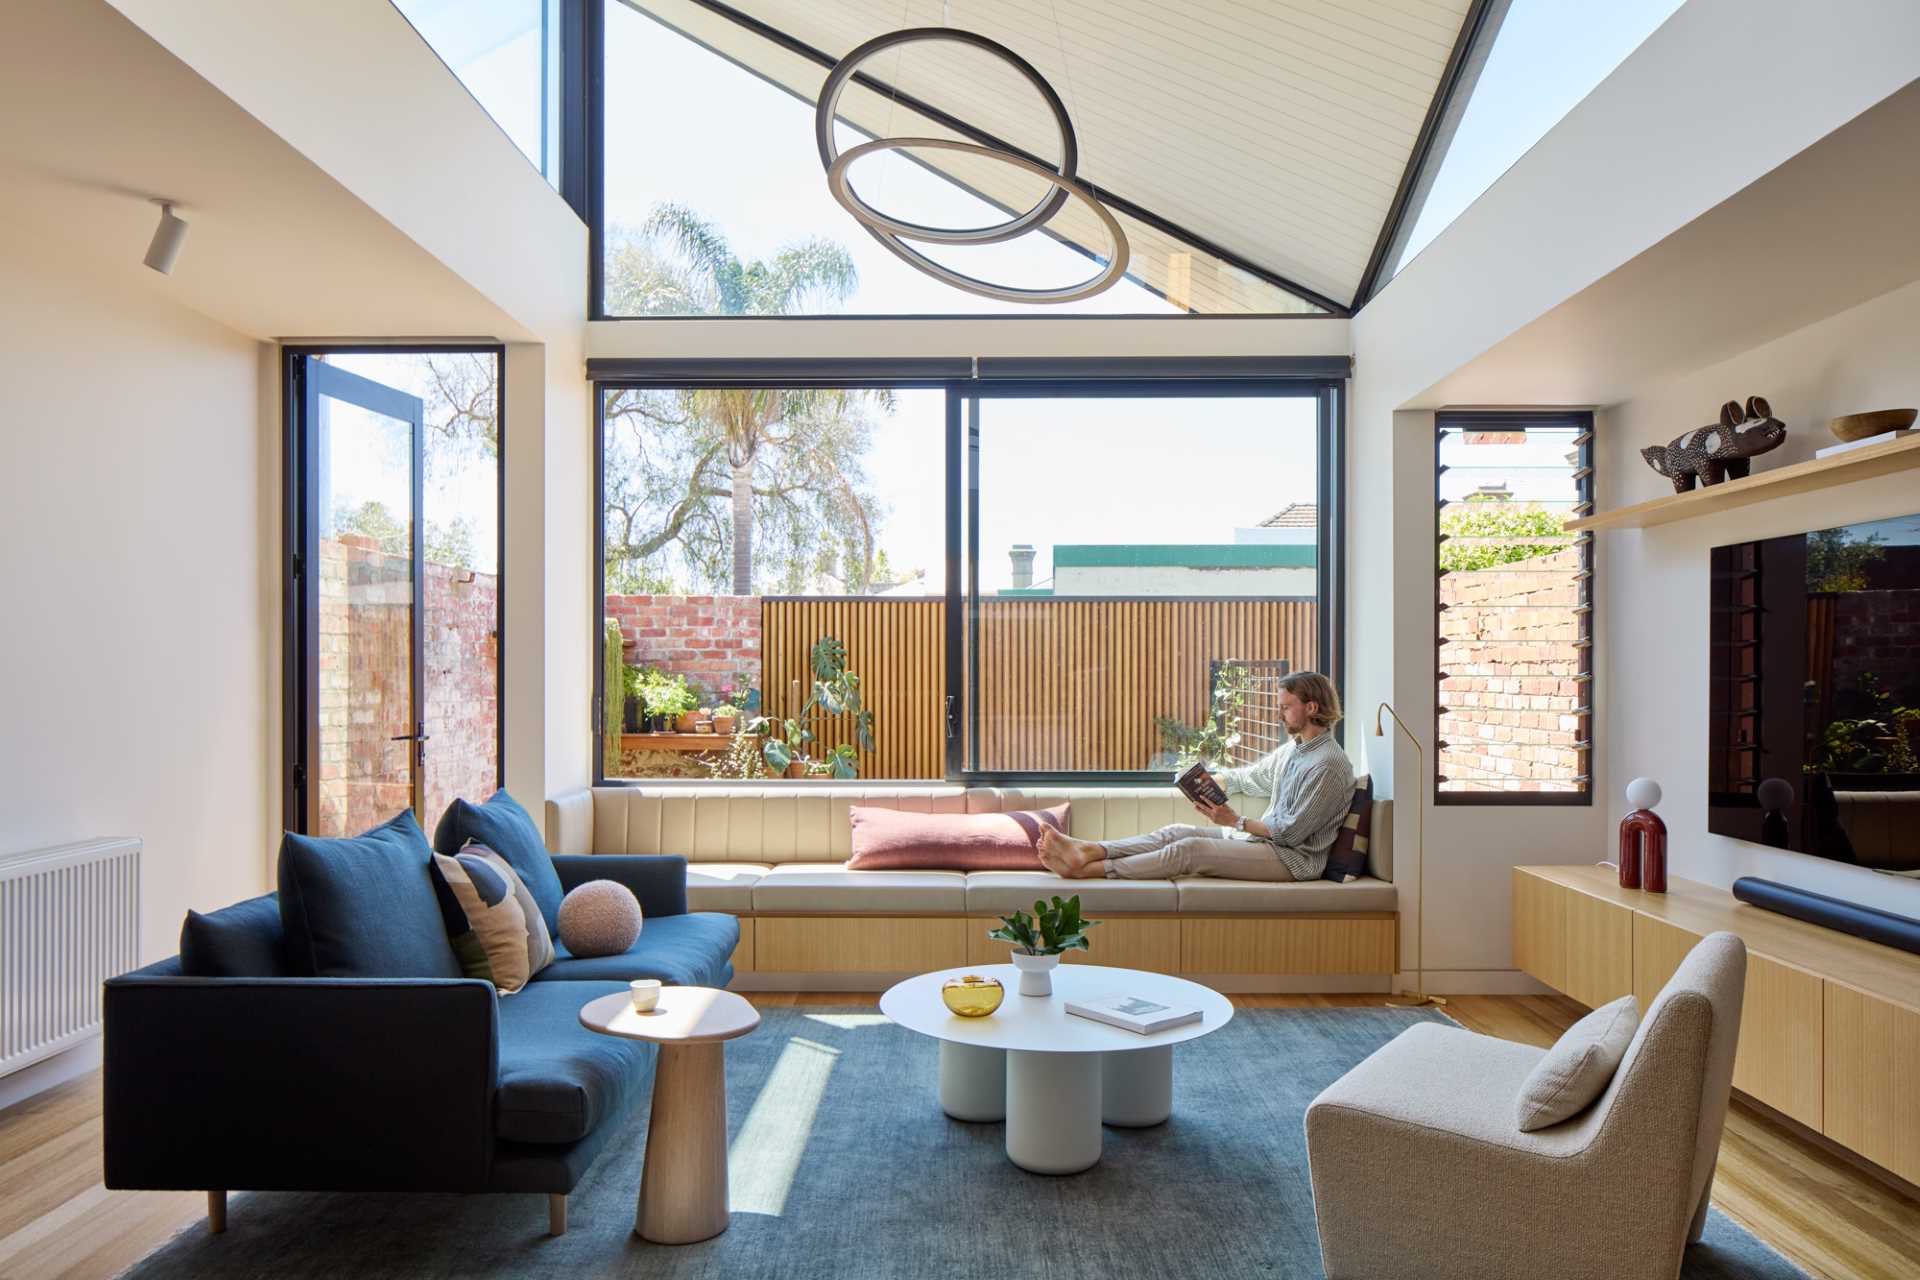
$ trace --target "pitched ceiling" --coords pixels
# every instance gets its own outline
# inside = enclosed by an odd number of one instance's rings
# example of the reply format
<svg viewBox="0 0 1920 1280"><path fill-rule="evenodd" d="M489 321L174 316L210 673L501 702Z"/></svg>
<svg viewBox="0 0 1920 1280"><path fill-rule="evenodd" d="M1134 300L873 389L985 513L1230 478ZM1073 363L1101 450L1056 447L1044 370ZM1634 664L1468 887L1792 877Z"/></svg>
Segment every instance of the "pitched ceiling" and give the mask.
<svg viewBox="0 0 1920 1280"><path fill-rule="evenodd" d="M910 26L953 26L998 40L1031 62L1064 99L1081 142L1080 179L1110 197L1134 247L1132 273L1168 296L1188 296L1195 310L1230 313L1312 310L1315 298L1347 306L1358 290L1473 0L832 0L625 0L628 4L812 102L827 71L812 51L834 60L872 36ZM1058 134L1038 95L976 50L937 41L884 50L861 69L890 92L851 87L842 100L841 118L874 136L966 136L900 100L904 97L1048 162L1058 160ZM1009 167L960 153L926 152L915 157L1007 208L1024 210L1037 198L1033 181ZM1098 221L1071 201L1049 225L1050 232L1100 255L1106 251ZM1224 266L1190 252L1195 243L1224 251ZM1289 282L1307 302L1283 297L1274 282ZM752 28L756 22L789 38L786 44Z"/></svg>

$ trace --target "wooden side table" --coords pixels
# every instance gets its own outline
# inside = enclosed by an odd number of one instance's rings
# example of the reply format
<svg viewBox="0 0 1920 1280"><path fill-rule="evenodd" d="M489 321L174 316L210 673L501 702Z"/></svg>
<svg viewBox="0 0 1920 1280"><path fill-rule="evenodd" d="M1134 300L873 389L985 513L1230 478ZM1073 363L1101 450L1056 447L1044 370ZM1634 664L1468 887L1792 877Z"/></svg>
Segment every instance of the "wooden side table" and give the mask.
<svg viewBox="0 0 1920 1280"><path fill-rule="evenodd" d="M589 1030L623 1038L656 1042L659 1047L648 1135L635 1221L635 1234L658 1244L686 1244L708 1239L725 1231L729 1224L725 1070L725 1041L753 1031L761 1017L748 1001L730 991L701 987L665 986L656 1011L637 1013L626 993L606 995L583 1006L578 1019Z"/></svg>

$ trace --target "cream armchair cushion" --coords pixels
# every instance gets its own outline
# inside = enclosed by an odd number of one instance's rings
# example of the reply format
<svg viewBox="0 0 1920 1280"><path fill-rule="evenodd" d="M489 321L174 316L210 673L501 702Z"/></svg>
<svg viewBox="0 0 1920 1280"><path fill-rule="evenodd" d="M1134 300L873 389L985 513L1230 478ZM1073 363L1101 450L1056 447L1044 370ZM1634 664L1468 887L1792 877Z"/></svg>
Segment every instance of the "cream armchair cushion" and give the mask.
<svg viewBox="0 0 1920 1280"><path fill-rule="evenodd" d="M1529 1132L1555 1125L1585 1109L1603 1092L1622 1060L1640 1021L1637 1000L1631 993L1593 1011L1571 1026L1526 1077L1515 1100L1515 1120L1520 1131Z"/></svg>

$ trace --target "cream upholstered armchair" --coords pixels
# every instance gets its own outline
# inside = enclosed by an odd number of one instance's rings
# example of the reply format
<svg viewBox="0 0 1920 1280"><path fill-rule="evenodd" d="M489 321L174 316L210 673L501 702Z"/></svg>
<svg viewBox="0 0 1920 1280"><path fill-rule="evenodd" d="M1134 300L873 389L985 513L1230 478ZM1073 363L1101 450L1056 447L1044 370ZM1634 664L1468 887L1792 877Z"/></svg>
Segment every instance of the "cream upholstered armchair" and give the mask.
<svg viewBox="0 0 1920 1280"><path fill-rule="evenodd" d="M1742 1007L1747 952L1738 936L1717 932L1696 945L1651 1005L1612 1080L1595 1104L1559 1124L1529 1133L1517 1129L1515 1104L1521 1085L1545 1051L1433 1023L1416 1024L1329 1087L1310 1105L1304 1121L1324 1267L1329 1280L1420 1278L1674 1280L1687 1242L1701 1238L1729 1093Z"/></svg>

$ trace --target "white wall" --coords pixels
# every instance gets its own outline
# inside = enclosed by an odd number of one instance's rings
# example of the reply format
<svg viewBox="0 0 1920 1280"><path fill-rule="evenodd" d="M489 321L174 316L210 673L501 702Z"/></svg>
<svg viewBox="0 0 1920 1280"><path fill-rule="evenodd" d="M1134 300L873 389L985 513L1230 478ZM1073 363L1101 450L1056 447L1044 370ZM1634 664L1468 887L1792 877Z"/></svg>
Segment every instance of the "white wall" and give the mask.
<svg viewBox="0 0 1920 1280"><path fill-rule="evenodd" d="M56 258L6 230L0 240L0 472L0 594L5 616L0 635L0 849L15 851L103 835L134 835L144 840L142 954L146 960L174 953L186 909L213 909L266 890L277 845L279 729L278 529L264 498L280 466L276 438L262 429L263 379L272 362L259 344L160 297Z"/></svg>
<svg viewBox="0 0 1920 1280"><path fill-rule="evenodd" d="M1711 835L1706 829L1709 549L1714 546L1920 511L1920 480L1908 472L1654 528L1601 534L1598 619L1607 643L1602 680L1612 717L1603 740L1607 771L1614 783L1603 793L1610 825L1627 810L1619 791L1627 778L1646 774L1663 784L1672 874L1725 886L1741 875L1760 876L1911 915L1920 915L1920 885L1817 858ZM1787 444L1755 461L1756 471L1810 458L1815 449L1834 443L1824 424L1836 414L1920 404L1920 285L1916 283L1715 366L1651 387L1604 415L1597 464L1612 506L1671 493L1670 485L1646 467L1637 450L1712 420L1721 402L1759 393L1790 428Z"/></svg>

